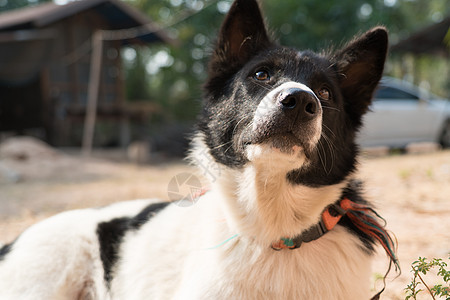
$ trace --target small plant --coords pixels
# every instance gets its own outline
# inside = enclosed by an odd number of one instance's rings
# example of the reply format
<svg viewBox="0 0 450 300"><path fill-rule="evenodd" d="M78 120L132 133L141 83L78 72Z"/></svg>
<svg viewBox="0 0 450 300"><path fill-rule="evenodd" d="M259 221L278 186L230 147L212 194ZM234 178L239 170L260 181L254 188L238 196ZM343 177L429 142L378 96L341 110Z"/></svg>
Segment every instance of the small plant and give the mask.
<svg viewBox="0 0 450 300"><path fill-rule="evenodd" d="M412 170L408 169L403 169L399 171L399 175L401 179L406 180L407 180L412 176L413 172Z"/></svg>
<svg viewBox="0 0 450 300"><path fill-rule="evenodd" d="M407 295L405 300L412 299L416 299L417 295L424 290L420 288L421 283L425 287L433 299L445 297L446 300L450 300L450 271L446 271L447 263L439 258L435 258L428 262L426 258L419 257L419 259L411 264L412 269L411 271L414 275L412 281L405 289ZM425 275L433 268L437 269L437 275L443 278L444 284L438 284L431 287L425 282L422 275Z"/></svg>

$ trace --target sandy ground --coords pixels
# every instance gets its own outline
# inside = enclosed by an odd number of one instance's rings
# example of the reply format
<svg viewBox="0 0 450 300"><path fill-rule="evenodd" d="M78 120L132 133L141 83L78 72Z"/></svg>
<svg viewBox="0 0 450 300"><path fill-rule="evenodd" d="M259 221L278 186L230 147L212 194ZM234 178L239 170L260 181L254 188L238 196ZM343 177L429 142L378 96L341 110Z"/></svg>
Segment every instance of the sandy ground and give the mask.
<svg viewBox="0 0 450 300"><path fill-rule="evenodd" d="M84 160L76 156L71 156L39 145L27 152L21 144L11 148L0 148L0 242L10 242L27 227L44 218L64 210L84 207L99 206L128 199L157 197L163 199L168 199L167 191L170 180L176 175L183 172L196 172L196 170L180 161L154 165L138 166L131 164L94 159ZM410 264L420 256L429 258L440 257L449 262L450 240L450 150L427 154L386 156L375 158L363 157L360 161L360 177L366 182L365 186L368 195L376 205L380 214L387 220L389 229L396 235L398 242L398 256L401 262L402 274L392 281L394 272L388 277L387 288L381 299L405 299L403 288L411 281ZM374 278L379 274L384 274L389 262L381 249L374 262ZM429 295L422 294L418 299L432 299ZM435 284L435 278L429 276L429 284ZM374 290L378 290L383 285L379 281Z"/></svg>

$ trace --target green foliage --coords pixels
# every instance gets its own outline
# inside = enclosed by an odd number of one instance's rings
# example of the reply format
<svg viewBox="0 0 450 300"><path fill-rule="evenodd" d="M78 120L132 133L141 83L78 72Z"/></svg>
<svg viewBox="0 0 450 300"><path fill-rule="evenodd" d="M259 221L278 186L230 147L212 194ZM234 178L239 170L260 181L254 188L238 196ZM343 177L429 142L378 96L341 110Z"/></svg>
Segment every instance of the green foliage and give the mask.
<svg viewBox="0 0 450 300"><path fill-rule="evenodd" d="M450 27L446 34L444 38L444 41L449 49L450 49Z"/></svg>
<svg viewBox="0 0 450 300"><path fill-rule="evenodd" d="M357 0L333 1L301 0L282 0L282 6L279 0L260 0L266 17L268 26L273 35L283 44L304 49L316 50L330 47L349 39L356 34L379 24L387 26L390 32L390 38L393 43L415 31L450 14L450 7L447 0ZM192 119L197 113L201 96L201 85L206 76L206 62L221 22L232 0L161 0L157 1L139 0L128 0L128 2L147 14L153 20L162 26L167 25L167 29L179 42L178 46L152 46L148 52L148 60L160 51L166 52L173 61L169 64L161 67L147 78L152 101L158 101L165 109L167 119ZM426 76L439 76L439 78L430 78L430 82L441 82L444 76L434 68L432 72L428 72ZM395 73L387 67L388 74L404 77L403 70Z"/></svg>
<svg viewBox="0 0 450 300"><path fill-rule="evenodd" d="M225 14L233 0L123 0L146 14L155 22L164 28L178 41L178 46L158 45L136 48L137 54L133 59L124 61L127 85L127 98L131 100L144 100L155 101L163 107L165 114L163 118L169 120L193 120L200 106L201 85L206 77L208 57L218 30ZM260 0L270 31L283 44L304 49L316 50L337 45L357 34L377 25L384 25L390 30L390 43L395 43L413 32L442 19L450 14L450 7L447 0L362 0L323 1L311 0ZM426 80L432 84L432 89L440 88L440 92L446 96L450 87L448 81L442 74L449 74L448 65L439 60L421 57L416 67L406 71L414 73L418 81ZM0 0L0 11L31 5L50 0ZM405 77L404 57L398 57L396 65L388 64L387 73L399 77ZM165 57L164 63L154 57Z"/></svg>
<svg viewBox="0 0 450 300"><path fill-rule="evenodd" d="M417 299L417 295L424 290L420 288L420 285L423 285L431 295L432 299L436 299L436 297L444 297L446 300L450 300L450 271L446 271L447 263L439 258L435 258L428 262L426 258L419 257L418 260L413 262L411 266L412 268L413 277L411 282L405 289L407 295L405 299ZM438 284L435 285L430 288L423 279L422 275L425 275L430 272L431 269L437 269L437 275L441 277L446 285Z"/></svg>
<svg viewBox="0 0 450 300"><path fill-rule="evenodd" d="M136 100L149 99L150 97L149 89L148 84L148 74L145 67L144 53L140 51L136 51L134 60L130 61L126 73L127 80L126 81L126 88L127 98L131 100Z"/></svg>
<svg viewBox="0 0 450 300"><path fill-rule="evenodd" d="M146 52L147 60L142 64L159 65L162 61L154 60L155 56L168 56L168 61L154 68L152 72L148 77L148 83L151 93L151 99L164 108L164 119L168 121L175 120L193 120L197 114L200 106L201 92L201 85L206 77L206 61L211 49L210 45L222 20L223 14L219 13L216 5L208 5L212 1L176 1L172 0L150 1L135 0L129 2L149 15L151 19L162 25L167 24L166 28L178 41L178 46L154 45L148 50L137 49L138 52ZM133 97L128 93L129 98Z"/></svg>
<svg viewBox="0 0 450 300"><path fill-rule="evenodd" d="M0 0L0 13L6 11L23 7L31 5L35 5L40 3L52 1L50 0Z"/></svg>

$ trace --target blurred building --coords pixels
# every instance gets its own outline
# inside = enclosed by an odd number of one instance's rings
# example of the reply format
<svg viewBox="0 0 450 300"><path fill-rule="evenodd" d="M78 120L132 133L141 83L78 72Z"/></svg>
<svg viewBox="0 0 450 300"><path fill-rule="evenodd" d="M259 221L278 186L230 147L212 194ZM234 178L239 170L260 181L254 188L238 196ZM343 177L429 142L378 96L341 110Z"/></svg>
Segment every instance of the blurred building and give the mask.
<svg viewBox="0 0 450 300"><path fill-rule="evenodd" d="M404 39L393 45L390 49L394 61L401 68L401 74L394 74L398 77L405 78L413 82L418 85L422 85L426 81L425 89L430 88L443 97L450 98L450 16L446 16L441 21L420 29Z"/></svg>
<svg viewBox="0 0 450 300"><path fill-rule="evenodd" d="M143 118L152 110L148 107L134 108L127 105L125 100L124 81L120 54L123 46L137 43L146 44L158 42L171 43L172 41L162 30L158 30L145 15L119 0L79 0L63 5L58 5L51 2L36 6L15 10L0 14L0 131L21 132L36 128L41 130L44 139L56 146L79 146L86 110L92 50L91 37L96 30L116 30L134 28L130 31L132 38L125 37L103 42L102 62L97 109L97 120L110 120L122 124L126 131L127 120Z"/></svg>
<svg viewBox="0 0 450 300"><path fill-rule="evenodd" d="M446 58L450 57L450 16L448 16L441 21L435 24L433 24L414 33L405 39L396 44L391 47L391 51L398 52L408 52L416 54L425 54L441 56Z"/></svg>

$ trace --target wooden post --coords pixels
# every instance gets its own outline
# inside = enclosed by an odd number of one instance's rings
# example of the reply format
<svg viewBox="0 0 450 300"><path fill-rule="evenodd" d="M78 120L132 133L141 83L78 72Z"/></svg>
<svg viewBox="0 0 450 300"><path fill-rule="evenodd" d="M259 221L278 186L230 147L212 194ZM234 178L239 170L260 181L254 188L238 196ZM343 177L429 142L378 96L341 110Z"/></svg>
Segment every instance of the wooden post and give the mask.
<svg viewBox="0 0 450 300"><path fill-rule="evenodd" d="M101 29L94 32L92 39L92 49L89 80L86 113L84 125L82 148L82 154L87 157L91 155L93 144L94 135L97 111L97 106L99 94L99 90L101 79L101 73L103 54L103 39Z"/></svg>

